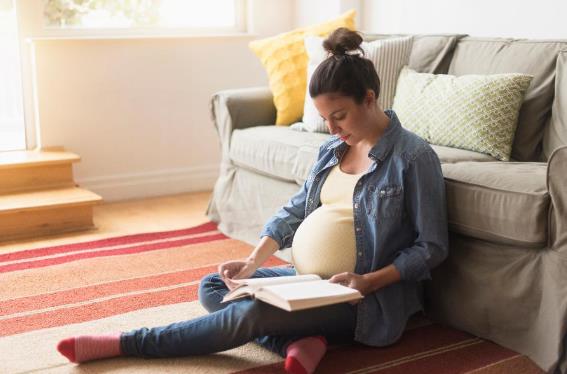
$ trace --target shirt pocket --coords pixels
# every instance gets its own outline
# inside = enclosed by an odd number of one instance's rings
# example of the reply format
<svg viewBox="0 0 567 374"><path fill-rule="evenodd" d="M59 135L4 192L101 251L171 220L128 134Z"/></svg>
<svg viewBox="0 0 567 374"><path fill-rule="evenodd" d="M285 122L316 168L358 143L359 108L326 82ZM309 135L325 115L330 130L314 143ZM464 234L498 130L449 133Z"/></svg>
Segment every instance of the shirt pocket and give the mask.
<svg viewBox="0 0 567 374"><path fill-rule="evenodd" d="M400 217L403 212L402 205L403 189L401 185L395 184L385 184L381 185L370 185L369 189L367 205L370 207L370 214L377 219L378 217L387 218Z"/></svg>

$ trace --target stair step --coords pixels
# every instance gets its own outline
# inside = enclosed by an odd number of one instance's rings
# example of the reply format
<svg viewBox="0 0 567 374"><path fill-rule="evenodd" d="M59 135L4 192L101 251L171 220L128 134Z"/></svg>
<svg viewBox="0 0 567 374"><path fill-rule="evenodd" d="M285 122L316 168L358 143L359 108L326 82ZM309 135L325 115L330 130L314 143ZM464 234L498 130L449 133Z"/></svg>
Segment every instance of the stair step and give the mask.
<svg viewBox="0 0 567 374"><path fill-rule="evenodd" d="M80 206L60 207L55 207L52 209L20 211L10 214L0 215L0 241L7 241L16 239L33 238L70 232L87 230L95 228L93 221L93 205L78 205Z"/></svg>
<svg viewBox="0 0 567 374"><path fill-rule="evenodd" d="M93 228L93 206L102 200L100 196L87 190L76 187L18 193L0 196L0 241L56 234L66 232L84 230Z"/></svg>
<svg viewBox="0 0 567 374"><path fill-rule="evenodd" d="M95 204L103 200L100 196L90 191L77 187L71 187L69 188L62 188L25 192L8 194L0 196L0 215L12 212L31 210L49 209L54 207L67 206L71 206Z"/></svg>
<svg viewBox="0 0 567 374"><path fill-rule="evenodd" d="M12 152L0 152L0 194L29 191L32 190L49 189L61 187L74 187L72 164L79 161L80 157L73 153L61 151L14 151Z"/></svg>
<svg viewBox="0 0 567 374"><path fill-rule="evenodd" d="M48 149L27 151L0 152L0 241L39 236L89 229L93 228L93 206L103 200L100 196L87 190L77 187L74 182L72 164L81 160L77 154L64 151L63 147L52 147Z"/></svg>
<svg viewBox="0 0 567 374"><path fill-rule="evenodd" d="M33 150L31 151L18 151L0 152L0 170L12 168L33 167L41 165L68 164L80 161L80 156L71 152L61 151L37 151Z"/></svg>

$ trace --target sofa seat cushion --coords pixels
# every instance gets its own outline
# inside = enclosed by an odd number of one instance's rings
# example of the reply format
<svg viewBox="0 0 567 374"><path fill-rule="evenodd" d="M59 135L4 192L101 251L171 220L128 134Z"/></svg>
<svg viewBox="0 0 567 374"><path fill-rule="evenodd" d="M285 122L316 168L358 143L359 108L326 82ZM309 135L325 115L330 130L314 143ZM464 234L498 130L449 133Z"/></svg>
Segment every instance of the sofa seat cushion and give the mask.
<svg viewBox="0 0 567 374"><path fill-rule="evenodd" d="M482 162L493 161L497 161L497 159L489 155L473 151L467 150L444 146L434 145L430 145L436 153L441 163L452 163L468 161L477 161Z"/></svg>
<svg viewBox="0 0 567 374"><path fill-rule="evenodd" d="M448 214L448 218L451 231L472 237L499 243L541 248L546 245L548 233L548 214L550 199L546 184L547 167L545 163L476 162L444 163L442 169L446 181Z"/></svg>
<svg viewBox="0 0 567 374"><path fill-rule="evenodd" d="M234 163L245 168L276 178L299 183L296 177L298 156L301 148L313 150L314 154L307 169L307 174L317 156L319 147L330 135L321 133L298 132L287 127L273 126L259 126L243 129L234 130L231 137L229 156Z"/></svg>
<svg viewBox="0 0 567 374"><path fill-rule="evenodd" d="M259 126L234 130L232 134L229 155L232 162L244 168L287 181L293 181L300 185L305 181L317 157L320 145L330 136L329 134L294 131L287 127L275 126ZM466 161L496 161L491 156L471 151L442 146L432 145L442 163L452 163Z"/></svg>
<svg viewBox="0 0 567 374"><path fill-rule="evenodd" d="M293 176L298 184L302 184L306 179L312 166L316 160L320 143L314 142L307 142L299 147L296 162L293 169ZM451 163L467 161L477 161L482 162L497 161L494 157L484 154L472 151L442 146L432 145L431 146L437 154L441 163Z"/></svg>

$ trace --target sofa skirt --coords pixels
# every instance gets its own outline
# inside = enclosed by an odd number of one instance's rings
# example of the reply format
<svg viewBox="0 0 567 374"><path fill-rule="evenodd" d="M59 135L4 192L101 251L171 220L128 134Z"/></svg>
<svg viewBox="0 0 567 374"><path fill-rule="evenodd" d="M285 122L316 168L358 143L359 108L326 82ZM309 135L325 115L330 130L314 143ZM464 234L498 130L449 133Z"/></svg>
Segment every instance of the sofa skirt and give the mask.
<svg viewBox="0 0 567 374"><path fill-rule="evenodd" d="M271 176L266 176L257 172L233 165L226 165L215 185L213 193L207 209L207 216L213 221L219 223L218 229L226 235L246 242L253 245L257 245L261 231L264 225L289 199L293 195L299 190L300 186L295 183L276 179Z"/></svg>
<svg viewBox="0 0 567 374"><path fill-rule="evenodd" d="M492 341L526 355L548 373L567 373L565 342L567 307L567 259L558 252L548 248L534 249L496 244L451 233L449 257L432 272L432 280L426 283L427 312L431 319Z"/></svg>

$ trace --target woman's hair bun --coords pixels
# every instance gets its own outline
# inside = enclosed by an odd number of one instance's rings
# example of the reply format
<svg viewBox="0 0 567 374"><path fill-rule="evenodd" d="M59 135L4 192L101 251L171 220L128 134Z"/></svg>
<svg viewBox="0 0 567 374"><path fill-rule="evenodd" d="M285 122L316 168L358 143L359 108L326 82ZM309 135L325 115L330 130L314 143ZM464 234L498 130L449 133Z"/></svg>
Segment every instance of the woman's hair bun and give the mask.
<svg viewBox="0 0 567 374"><path fill-rule="evenodd" d="M342 27L337 29L330 34L327 39L324 40L323 45L326 51L333 55L338 56L346 55L348 51L349 52L359 52L364 53L361 47L360 47L363 40L362 36L358 32Z"/></svg>

